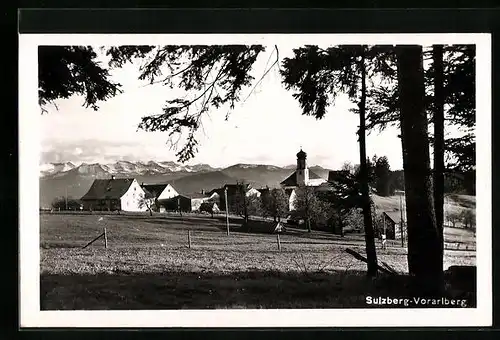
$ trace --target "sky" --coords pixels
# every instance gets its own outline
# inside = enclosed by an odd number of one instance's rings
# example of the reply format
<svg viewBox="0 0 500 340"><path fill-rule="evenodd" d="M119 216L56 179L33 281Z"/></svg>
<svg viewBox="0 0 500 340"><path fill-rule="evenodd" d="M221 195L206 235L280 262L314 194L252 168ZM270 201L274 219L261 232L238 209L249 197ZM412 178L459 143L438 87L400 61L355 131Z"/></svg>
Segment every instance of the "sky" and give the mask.
<svg viewBox="0 0 500 340"><path fill-rule="evenodd" d="M274 67L244 102L238 103L226 122L225 117L228 109L212 110L202 120L203 129L198 132L199 152L188 164L206 163L219 168L239 163L266 164L285 166L296 162L296 153L302 148L308 155L308 164L337 169L346 161L355 164L359 163L359 146L356 133L360 118L348 110L353 104L344 96L338 96L334 105L330 106L325 117L320 120L302 114L299 104L281 84L278 68ZM100 103L98 111L83 107L83 98L75 96L68 99L56 101L57 107L50 105L46 107L48 112L41 117L42 153L40 163L58 162L89 163L111 163L119 160L138 161L176 161L175 151L167 145L168 133L142 131L137 129L141 117L160 112L166 100L178 96L181 92L164 87L160 84L148 85L138 79L139 64L135 63L113 71L110 79L123 85L123 93ZM401 143L396 128L388 128L382 132L374 131L367 135L367 155L388 156L391 169L402 169ZM258 80L275 58L271 47L259 56L252 74ZM292 55L292 46L278 46L281 58ZM242 97L246 98L252 87L245 89Z"/></svg>

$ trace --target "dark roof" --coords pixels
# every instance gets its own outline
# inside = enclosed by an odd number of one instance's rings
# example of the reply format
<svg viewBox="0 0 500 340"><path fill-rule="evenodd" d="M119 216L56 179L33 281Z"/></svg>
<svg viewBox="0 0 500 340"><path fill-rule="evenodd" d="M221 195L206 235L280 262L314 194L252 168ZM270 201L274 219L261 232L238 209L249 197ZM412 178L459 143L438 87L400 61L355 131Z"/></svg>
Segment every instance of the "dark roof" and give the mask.
<svg viewBox="0 0 500 340"><path fill-rule="evenodd" d="M226 188L229 196L236 194L241 186L241 184L226 184L221 188L216 188L209 191L204 195L206 196L210 196L214 193L217 193L220 197L224 196L224 192ZM251 188L251 185L249 183L245 183L247 189Z"/></svg>
<svg viewBox="0 0 500 340"><path fill-rule="evenodd" d="M261 194L262 195L270 193L270 188L261 188L256 190L259 191Z"/></svg>
<svg viewBox="0 0 500 340"><path fill-rule="evenodd" d="M134 180L133 178L124 178L122 179L96 179L88 191L81 199L84 200L114 199L120 199L128 190L130 186Z"/></svg>
<svg viewBox="0 0 500 340"><path fill-rule="evenodd" d="M215 193L219 194L219 196L222 189L218 188L214 189L213 189L207 192L207 195L210 196L214 194Z"/></svg>
<svg viewBox="0 0 500 340"><path fill-rule="evenodd" d="M297 186L296 175L296 171L293 172L293 173L280 183L281 184L285 186ZM309 179L320 179L321 177L312 171L309 171Z"/></svg>
<svg viewBox="0 0 500 340"><path fill-rule="evenodd" d="M327 182L325 182L319 185L314 187L315 189L315 191L333 191L334 189L334 188L331 183Z"/></svg>
<svg viewBox="0 0 500 340"><path fill-rule="evenodd" d="M191 198L190 197L183 194L178 194L177 196L169 197L170 198L165 198L160 200L161 202L168 201L175 201L179 199L180 198L185 200L189 200L190 202Z"/></svg>
<svg viewBox="0 0 500 340"><path fill-rule="evenodd" d="M225 184L223 188L222 189L228 188L227 189L229 190L227 191L234 190L235 190L241 187L241 184ZM251 185L247 183L246 185L245 183L246 188L249 188L250 186Z"/></svg>
<svg viewBox="0 0 500 340"><path fill-rule="evenodd" d="M158 197L154 195L146 189L144 188L142 188L145 193L145 198L156 198Z"/></svg>
<svg viewBox="0 0 500 340"><path fill-rule="evenodd" d="M296 154L297 158L301 159L305 159L307 156L307 155L301 148L300 151Z"/></svg>
<svg viewBox="0 0 500 340"><path fill-rule="evenodd" d="M400 224L401 220L401 213L398 209L398 211L384 211L383 214L385 214L392 222L396 224Z"/></svg>
<svg viewBox="0 0 500 340"><path fill-rule="evenodd" d="M161 194L168 184L144 184L140 186L146 191L146 190L155 197L158 198Z"/></svg>
<svg viewBox="0 0 500 340"><path fill-rule="evenodd" d="M349 174L349 171L347 170L331 170L333 171L329 171L328 177L328 181L332 182L337 180L340 179L346 178Z"/></svg>
<svg viewBox="0 0 500 340"><path fill-rule="evenodd" d="M220 196L223 194L223 190L221 189L214 189L206 193L207 197L213 196L211 195L216 194Z"/></svg>
<svg viewBox="0 0 500 340"><path fill-rule="evenodd" d="M199 193L183 193L182 195L189 197L192 199L201 198L207 198L209 197L205 194Z"/></svg>

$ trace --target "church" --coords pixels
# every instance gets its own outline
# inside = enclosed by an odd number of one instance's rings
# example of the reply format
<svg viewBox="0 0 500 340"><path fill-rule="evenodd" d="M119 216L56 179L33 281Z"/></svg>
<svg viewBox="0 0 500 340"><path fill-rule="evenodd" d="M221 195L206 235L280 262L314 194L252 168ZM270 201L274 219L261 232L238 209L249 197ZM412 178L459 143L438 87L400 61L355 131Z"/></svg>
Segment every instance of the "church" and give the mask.
<svg viewBox="0 0 500 340"><path fill-rule="evenodd" d="M290 211L295 210L294 203L296 194L296 190L299 186L303 186L314 187L315 189L319 189L323 187L328 187L327 180L321 177L312 171L309 170L307 166L307 154L301 148L300 151L296 154L297 158L297 167L295 171L288 177L280 183L281 187L285 190L289 198L289 207Z"/></svg>

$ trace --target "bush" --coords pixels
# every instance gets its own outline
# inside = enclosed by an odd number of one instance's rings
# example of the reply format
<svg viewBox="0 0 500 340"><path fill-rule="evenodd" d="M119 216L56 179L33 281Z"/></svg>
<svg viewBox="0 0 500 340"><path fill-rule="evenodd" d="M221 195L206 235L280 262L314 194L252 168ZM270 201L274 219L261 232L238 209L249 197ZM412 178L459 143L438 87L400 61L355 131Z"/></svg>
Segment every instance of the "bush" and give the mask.
<svg viewBox="0 0 500 340"><path fill-rule="evenodd" d="M75 211L76 210L80 210L81 204L80 200L68 197L66 201L66 197L57 197L52 201L51 206L56 210L71 210Z"/></svg>
<svg viewBox="0 0 500 340"><path fill-rule="evenodd" d="M461 213L453 212L449 212L446 216L446 221L452 224L452 227L455 227L457 222L461 222L463 218L462 215L462 211Z"/></svg>
<svg viewBox="0 0 500 340"><path fill-rule="evenodd" d="M460 219L464 226L464 228L474 228L476 224L476 218L475 211L474 211L470 209L464 209L460 214Z"/></svg>
<svg viewBox="0 0 500 340"><path fill-rule="evenodd" d="M342 221L344 226L344 231L359 232L363 232L364 230L364 225L363 212L358 209L351 209L348 213L343 216Z"/></svg>

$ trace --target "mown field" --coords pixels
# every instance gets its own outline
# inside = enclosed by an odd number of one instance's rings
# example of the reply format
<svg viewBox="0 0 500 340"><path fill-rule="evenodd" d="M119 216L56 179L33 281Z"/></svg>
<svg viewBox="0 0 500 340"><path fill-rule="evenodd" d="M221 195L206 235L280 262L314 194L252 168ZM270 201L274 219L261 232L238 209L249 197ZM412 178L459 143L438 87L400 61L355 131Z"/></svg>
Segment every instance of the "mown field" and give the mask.
<svg viewBox="0 0 500 340"><path fill-rule="evenodd" d="M368 307L365 303L366 295L403 296L408 294L407 276L381 276L374 280L365 278L366 265L345 252L345 248L350 248L364 255L364 237L359 234L349 234L343 237L315 230L310 234L303 230L290 228L280 236L281 251L278 249L277 236L271 233L275 223L261 221L255 223L251 233L238 231L242 220L231 217L230 236L226 235L225 218L193 215L156 215L142 214L101 215L96 214L40 214L40 245L41 309L161 309L204 308L309 308ZM473 232L460 229L447 228L445 238L448 243L461 244L458 250L446 250L444 268L457 264L475 265L475 238ZM379 259L401 273L407 272L406 251L398 241L389 241L388 250L377 249ZM104 249L104 240L100 239L85 249L81 248L102 232L106 226L108 247ZM188 245L188 229L191 235L191 249Z"/></svg>

